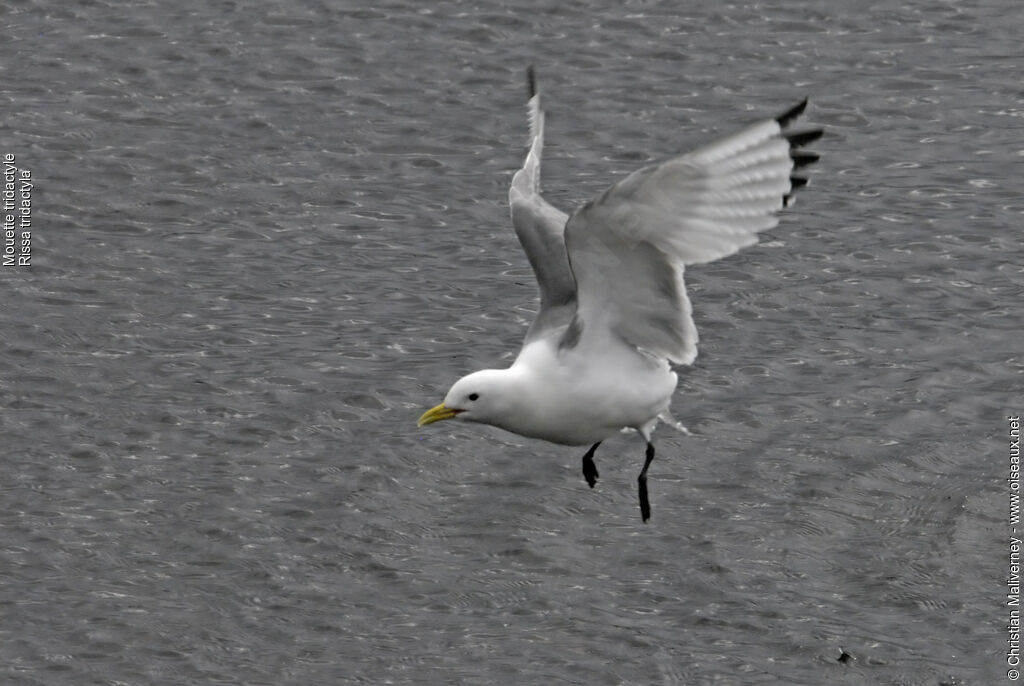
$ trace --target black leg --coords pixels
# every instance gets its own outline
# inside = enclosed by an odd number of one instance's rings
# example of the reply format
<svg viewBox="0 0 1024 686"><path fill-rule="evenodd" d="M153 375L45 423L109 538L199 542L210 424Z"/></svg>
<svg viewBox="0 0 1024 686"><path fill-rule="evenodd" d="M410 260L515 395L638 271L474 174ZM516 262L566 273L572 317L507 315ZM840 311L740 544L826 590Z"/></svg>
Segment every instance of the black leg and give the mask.
<svg viewBox="0 0 1024 686"><path fill-rule="evenodd" d="M582 458L582 468L584 477L590 487L594 487L599 476L596 466L593 460L593 456L601 441L593 445Z"/></svg>
<svg viewBox="0 0 1024 686"><path fill-rule="evenodd" d="M647 481L647 470L653 459L655 454L655 450L653 444L648 442L646 450L646 457L644 466L638 477L640 508L643 522L647 522L651 514L648 496Z"/></svg>

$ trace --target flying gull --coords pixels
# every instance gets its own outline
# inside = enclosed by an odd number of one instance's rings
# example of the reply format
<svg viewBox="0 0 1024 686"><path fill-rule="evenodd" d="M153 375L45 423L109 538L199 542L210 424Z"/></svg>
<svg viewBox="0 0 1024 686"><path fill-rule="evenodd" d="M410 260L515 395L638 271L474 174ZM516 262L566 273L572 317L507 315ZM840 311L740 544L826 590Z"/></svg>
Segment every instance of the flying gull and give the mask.
<svg viewBox="0 0 1024 686"><path fill-rule="evenodd" d="M659 420L674 423L667 411L678 381L675 368L694 363L698 339L683 278L684 267L721 259L757 242L757 233L777 226L777 211L788 205L793 192L807 183L806 177L793 175L794 169L816 162L818 155L800 149L822 135L822 129L793 132L788 127L806 108L807 99L773 119L766 119L691 152L637 170L569 215L549 204L540 193L540 170L544 133L544 116L532 66L528 69L530 144L523 167L514 174L509 196L513 226L539 283L540 309L511 368L477 371L456 381L441 404L421 415L418 426L449 419L488 424L520 435L572 446L591 445L582 459L583 476L592 489L599 477L593 455L602 441L624 429L635 429L646 441L645 461L637 480L642 521L651 517L646 476L655 454L652 432Z"/></svg>

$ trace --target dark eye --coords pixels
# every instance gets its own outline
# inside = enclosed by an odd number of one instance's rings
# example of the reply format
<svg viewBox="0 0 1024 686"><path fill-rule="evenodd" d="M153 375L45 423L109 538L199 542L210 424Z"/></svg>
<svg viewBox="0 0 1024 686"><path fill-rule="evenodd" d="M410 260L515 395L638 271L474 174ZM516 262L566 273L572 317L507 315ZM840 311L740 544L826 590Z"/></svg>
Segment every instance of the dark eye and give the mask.
<svg viewBox="0 0 1024 686"><path fill-rule="evenodd" d="M467 398L471 401L475 401L479 398L479 394L475 393L471 393Z"/></svg>

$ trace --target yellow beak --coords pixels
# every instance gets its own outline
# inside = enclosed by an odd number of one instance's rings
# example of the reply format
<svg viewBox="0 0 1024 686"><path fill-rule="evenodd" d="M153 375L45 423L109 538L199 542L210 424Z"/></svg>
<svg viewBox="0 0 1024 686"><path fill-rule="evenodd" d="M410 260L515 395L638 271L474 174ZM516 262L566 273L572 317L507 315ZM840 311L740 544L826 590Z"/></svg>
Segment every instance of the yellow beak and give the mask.
<svg viewBox="0 0 1024 686"><path fill-rule="evenodd" d="M439 421L453 418L464 410L449 408L444 403L432 408L423 414L418 420L417 425L419 427Z"/></svg>

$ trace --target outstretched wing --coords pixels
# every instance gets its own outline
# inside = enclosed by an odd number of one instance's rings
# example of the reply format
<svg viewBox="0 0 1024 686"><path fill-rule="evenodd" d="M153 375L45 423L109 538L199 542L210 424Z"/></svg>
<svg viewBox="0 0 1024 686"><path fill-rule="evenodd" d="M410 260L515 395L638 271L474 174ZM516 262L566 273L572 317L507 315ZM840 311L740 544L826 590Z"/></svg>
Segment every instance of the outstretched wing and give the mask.
<svg viewBox="0 0 1024 686"><path fill-rule="evenodd" d="M540 291L540 309L526 336L524 344L558 331L568 325L575 311L576 284L570 267L563 234L569 216L548 203L540 194L540 171L544 132L544 113L541 107L532 65L528 70L529 99L530 147L523 166L513 177L509 195L513 226L536 276Z"/></svg>
<svg viewBox="0 0 1024 686"><path fill-rule="evenodd" d="M818 155L800 151L800 147L822 136L822 129L792 134L785 129L804 111L807 99L777 118L765 120L690 153L636 171L573 214L566 227L566 242L571 266L577 282L577 313L561 344L570 347L575 339L610 335L675 364L691 364L696 357L698 338L683 280L684 265L715 261L757 242L757 233L778 225L777 211L787 205L794 190L806 184L806 178L791 175L795 168L817 161Z"/></svg>

